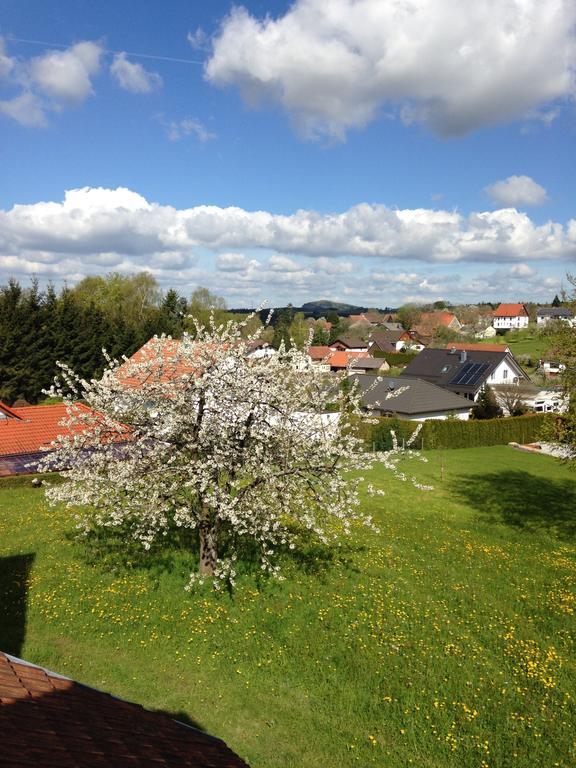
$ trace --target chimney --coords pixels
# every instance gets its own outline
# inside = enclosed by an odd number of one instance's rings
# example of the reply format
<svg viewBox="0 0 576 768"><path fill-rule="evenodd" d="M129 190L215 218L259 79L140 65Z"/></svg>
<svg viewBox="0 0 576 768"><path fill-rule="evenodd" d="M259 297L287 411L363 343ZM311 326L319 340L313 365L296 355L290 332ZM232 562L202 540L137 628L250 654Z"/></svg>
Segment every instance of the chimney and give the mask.
<svg viewBox="0 0 576 768"><path fill-rule="evenodd" d="M453 355L456 354L456 349L453 345L450 349L449 354Z"/></svg>
<svg viewBox="0 0 576 768"><path fill-rule="evenodd" d="M460 363L465 363L467 359L467 351L465 350L461 350L460 355Z"/></svg>

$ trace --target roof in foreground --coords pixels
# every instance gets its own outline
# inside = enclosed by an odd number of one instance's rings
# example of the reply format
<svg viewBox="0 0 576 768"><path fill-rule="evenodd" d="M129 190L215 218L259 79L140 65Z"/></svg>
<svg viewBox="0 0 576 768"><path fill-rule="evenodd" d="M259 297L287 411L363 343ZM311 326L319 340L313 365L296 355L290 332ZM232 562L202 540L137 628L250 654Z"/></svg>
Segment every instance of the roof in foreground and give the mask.
<svg viewBox="0 0 576 768"><path fill-rule="evenodd" d="M359 375L352 377L359 382L360 391L367 393L362 396L363 404L368 407L391 413L410 415L444 412L462 412L470 410L472 405L471 401L452 392L420 379L384 377L374 385L374 375ZM371 386L374 387L366 392Z"/></svg>
<svg viewBox="0 0 576 768"><path fill-rule="evenodd" d="M235 768L248 768L247 764L228 748L223 741L177 721L162 713L150 712L135 704L124 701L0 652L0 731L2 738L0 762L4 765L31 768L50 766L61 768L100 768L129 765L135 768Z"/></svg>
<svg viewBox="0 0 576 768"><path fill-rule="evenodd" d="M69 429L60 423L67 417L67 409L65 404L29 406L9 409L12 413L5 418L0 419L0 456L7 456L34 453L46 448L60 435L70 435ZM84 406L78 403L78 407L90 411Z"/></svg>

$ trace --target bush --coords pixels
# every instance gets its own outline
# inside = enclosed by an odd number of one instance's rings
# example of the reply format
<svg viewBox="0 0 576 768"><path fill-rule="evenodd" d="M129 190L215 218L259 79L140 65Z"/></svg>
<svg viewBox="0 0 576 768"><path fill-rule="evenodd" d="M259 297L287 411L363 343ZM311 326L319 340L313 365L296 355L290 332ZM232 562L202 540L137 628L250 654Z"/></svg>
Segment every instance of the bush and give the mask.
<svg viewBox="0 0 576 768"><path fill-rule="evenodd" d="M544 426L552 418L547 414L532 414L511 418L486 419L481 421L443 420L433 420L425 421L416 442L415 448L436 449L467 448L503 444L511 442L530 443L538 439ZM389 450L392 446L391 430L395 431L400 442L410 437L417 426L417 422L390 417L381 417L376 424L362 425L363 435L369 450Z"/></svg>

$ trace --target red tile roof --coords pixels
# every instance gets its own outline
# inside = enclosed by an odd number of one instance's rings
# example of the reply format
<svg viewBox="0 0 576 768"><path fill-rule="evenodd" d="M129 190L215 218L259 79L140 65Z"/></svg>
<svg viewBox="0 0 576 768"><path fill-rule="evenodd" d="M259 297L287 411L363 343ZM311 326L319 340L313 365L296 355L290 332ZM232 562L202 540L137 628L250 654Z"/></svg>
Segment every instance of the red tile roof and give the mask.
<svg viewBox="0 0 576 768"><path fill-rule="evenodd" d="M504 344L477 343L457 342L451 342L446 344L446 349L467 350L492 351L495 352L505 352L509 351L508 345Z"/></svg>
<svg viewBox="0 0 576 768"><path fill-rule="evenodd" d="M330 355L332 351L329 346L310 346L308 350L308 354L313 361L323 360Z"/></svg>
<svg viewBox="0 0 576 768"><path fill-rule="evenodd" d="M247 768L247 764L228 748L223 741L172 719L168 715L147 711L138 705L121 700L0 652L0 765L22 768L104 768L114 766L130 766L137 768Z"/></svg>
<svg viewBox="0 0 576 768"><path fill-rule="evenodd" d="M331 368L345 368L354 360L366 357L370 357L369 353L365 351L354 351L345 350L341 351L334 351L327 360L327 362Z"/></svg>
<svg viewBox="0 0 576 768"><path fill-rule="evenodd" d="M436 327L441 326L447 327L457 318L453 313L440 311L434 312L425 312L421 314L419 325Z"/></svg>
<svg viewBox="0 0 576 768"><path fill-rule="evenodd" d="M35 453L48 446L58 435L69 435L70 431L59 423L67 416L66 404L55 404L42 406L29 406L11 409L13 416L0 420L0 456ZM78 403L79 407L90 413L90 409Z"/></svg>
<svg viewBox="0 0 576 768"><path fill-rule="evenodd" d="M4 403L0 401L0 418L6 417L7 418L14 418L19 419L21 418L16 412L13 408L11 408Z"/></svg>
<svg viewBox="0 0 576 768"><path fill-rule="evenodd" d="M524 304L511 304L501 303L494 313L494 317L506 317L529 316L529 314Z"/></svg>

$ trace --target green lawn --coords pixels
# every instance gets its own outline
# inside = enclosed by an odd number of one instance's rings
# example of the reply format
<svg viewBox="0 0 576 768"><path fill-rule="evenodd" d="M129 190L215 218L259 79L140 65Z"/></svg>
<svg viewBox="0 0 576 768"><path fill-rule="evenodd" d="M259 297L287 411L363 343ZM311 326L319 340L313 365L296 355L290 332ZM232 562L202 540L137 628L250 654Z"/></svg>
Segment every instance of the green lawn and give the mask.
<svg viewBox="0 0 576 768"><path fill-rule="evenodd" d="M225 739L254 768L369 766L435 768L571 767L576 764L575 735L576 476L550 458L499 447L429 453L430 463L413 467L424 481L433 481L436 490L423 493L376 470L370 479L388 495L363 500L379 521L379 534L356 530L352 541L332 553L310 544L286 565L286 581L258 583L254 575L243 576L234 595L184 591L189 557L176 551L143 565L122 566L117 558L95 559L70 537L74 527L66 511L47 509L41 489L0 487L0 645L30 660L127 699L177 715Z"/></svg>
<svg viewBox="0 0 576 768"><path fill-rule="evenodd" d="M510 331L502 337L497 336L494 339L486 340L487 343L506 343L516 357L520 355L529 355L534 365L545 355L551 345L550 337L541 334L539 330L535 324L527 329L516 331Z"/></svg>

